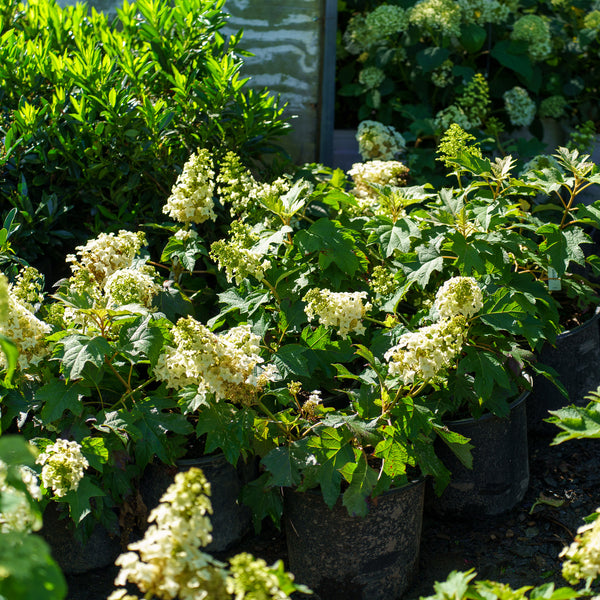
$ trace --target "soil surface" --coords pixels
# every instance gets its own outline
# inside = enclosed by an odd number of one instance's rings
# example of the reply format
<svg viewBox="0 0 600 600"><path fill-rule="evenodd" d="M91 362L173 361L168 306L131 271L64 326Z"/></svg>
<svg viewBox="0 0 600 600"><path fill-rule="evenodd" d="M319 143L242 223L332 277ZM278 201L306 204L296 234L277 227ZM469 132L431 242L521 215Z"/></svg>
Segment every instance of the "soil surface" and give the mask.
<svg viewBox="0 0 600 600"><path fill-rule="evenodd" d="M412 586L404 596L404 600L413 600L432 594L434 581L445 580L450 571L475 569L479 578L507 583L515 588L553 582L559 587L567 584L561 577L561 563L558 556L564 546L571 542L584 517L600 507L600 440L571 441L557 446L551 446L552 437L540 435L529 435L530 485L524 499L511 511L497 517L479 517L475 515L467 521L441 519L426 514L424 518L420 552L419 571ZM113 581L118 569L112 567L75 575L67 575L69 587L68 600L105 600L113 589ZM280 558L286 562L287 552L283 534L267 523L260 535L251 534L229 553L248 551L270 563Z"/></svg>

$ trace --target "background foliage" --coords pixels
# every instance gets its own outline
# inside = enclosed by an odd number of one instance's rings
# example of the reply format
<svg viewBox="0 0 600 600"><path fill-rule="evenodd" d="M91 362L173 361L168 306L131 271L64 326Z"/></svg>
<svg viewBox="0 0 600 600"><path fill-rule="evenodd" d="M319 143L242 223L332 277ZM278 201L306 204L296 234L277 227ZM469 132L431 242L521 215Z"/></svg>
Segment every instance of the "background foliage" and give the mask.
<svg viewBox="0 0 600 600"><path fill-rule="evenodd" d="M219 31L225 25L224 0L184 0L177 2L142 0L132 5L125 1L114 20L83 5L61 9L53 0L32 0L25 5L9 0L0 11L0 124L5 146L0 155L0 208L4 217L12 207L18 208L20 226L11 238L15 252L28 261L37 261L48 274L54 261L87 235L135 226L159 211L184 163L197 147L205 147L219 155L234 149L246 161L281 151L272 141L287 130L278 99L266 91L249 90L239 74L243 53L238 48L241 34L225 40Z"/></svg>

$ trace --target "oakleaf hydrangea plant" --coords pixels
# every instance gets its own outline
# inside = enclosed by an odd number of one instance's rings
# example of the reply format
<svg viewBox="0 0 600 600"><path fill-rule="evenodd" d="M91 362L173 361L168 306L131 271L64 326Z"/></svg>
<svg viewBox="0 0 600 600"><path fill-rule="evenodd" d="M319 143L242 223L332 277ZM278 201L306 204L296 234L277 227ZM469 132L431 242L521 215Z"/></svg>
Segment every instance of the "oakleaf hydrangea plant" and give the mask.
<svg viewBox="0 0 600 600"><path fill-rule="evenodd" d="M285 600L295 591L309 592L306 588L293 583L293 575L285 572L281 560L271 566L247 553L240 553L231 558L229 567L201 550L212 540L210 486L201 470L193 467L189 471L176 474L175 480L163 495L159 504L149 515L150 526L140 541L129 544L127 552L118 557L116 564L121 568L115 580L116 586L124 586L128 583L134 584L144 594L144 598L192 600L201 597L223 600L250 598ZM120 587L109 596L109 600L138 599L136 595L129 594L124 587Z"/></svg>

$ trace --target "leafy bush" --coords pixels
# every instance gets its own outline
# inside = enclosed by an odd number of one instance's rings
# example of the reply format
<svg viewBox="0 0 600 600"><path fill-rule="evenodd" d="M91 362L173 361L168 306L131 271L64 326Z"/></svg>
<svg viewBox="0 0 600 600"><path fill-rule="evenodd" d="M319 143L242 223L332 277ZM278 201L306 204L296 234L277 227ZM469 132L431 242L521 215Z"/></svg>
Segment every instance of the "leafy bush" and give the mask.
<svg viewBox="0 0 600 600"><path fill-rule="evenodd" d="M238 49L241 33L225 40L220 31L228 19L223 10L224 0L140 1L134 4L124 3L110 23L107 16L83 5L61 9L54 0L32 0L25 5L9 0L0 11L0 127L4 136L4 150L0 159L0 200L3 213L16 206L21 224L12 237L13 248L23 259L39 261L46 272L55 256L64 256L63 246L71 247L89 234L135 226L159 212L183 163L200 146L220 156L233 149L246 163L270 153L283 152L272 141L287 130L278 99L266 91L249 90L239 74L243 53Z"/></svg>
<svg viewBox="0 0 600 600"><path fill-rule="evenodd" d="M543 0L390 0L347 0L340 19L341 30L338 40L338 90L336 120L338 127L356 127L360 121L375 120L394 127L404 136L411 149L408 165L413 173L428 177L436 170L432 150L438 138L454 122L481 139L491 138L496 150L531 156L541 151L545 119L558 119L570 126L589 120L597 123L599 116L596 101L599 79L598 47L600 19L597 3L581 0L554 2ZM527 127L532 135L511 135L512 130Z"/></svg>

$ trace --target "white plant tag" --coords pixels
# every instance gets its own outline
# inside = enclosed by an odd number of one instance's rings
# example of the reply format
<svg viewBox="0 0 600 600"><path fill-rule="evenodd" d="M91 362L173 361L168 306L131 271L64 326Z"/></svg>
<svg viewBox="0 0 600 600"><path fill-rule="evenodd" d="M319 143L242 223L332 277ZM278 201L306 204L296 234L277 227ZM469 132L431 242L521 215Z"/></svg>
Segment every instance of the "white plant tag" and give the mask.
<svg viewBox="0 0 600 600"><path fill-rule="evenodd" d="M549 291L561 291L561 281L556 270L552 267L548 267L548 285Z"/></svg>

